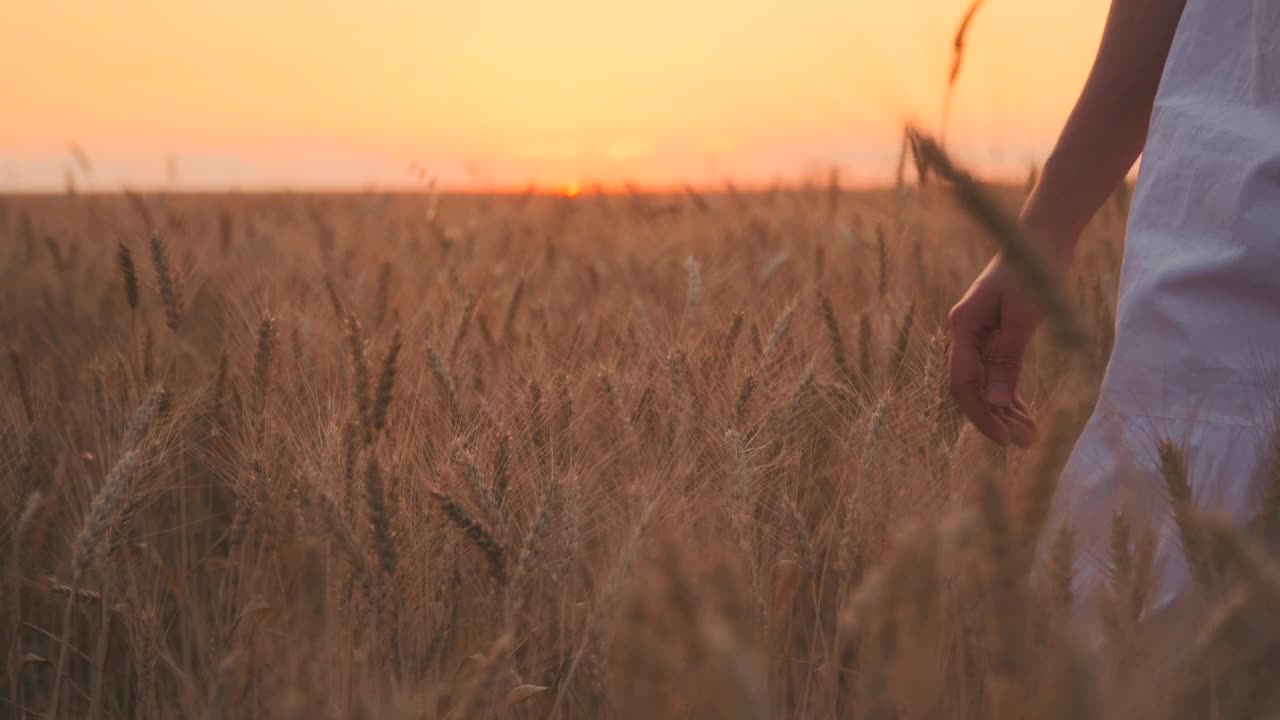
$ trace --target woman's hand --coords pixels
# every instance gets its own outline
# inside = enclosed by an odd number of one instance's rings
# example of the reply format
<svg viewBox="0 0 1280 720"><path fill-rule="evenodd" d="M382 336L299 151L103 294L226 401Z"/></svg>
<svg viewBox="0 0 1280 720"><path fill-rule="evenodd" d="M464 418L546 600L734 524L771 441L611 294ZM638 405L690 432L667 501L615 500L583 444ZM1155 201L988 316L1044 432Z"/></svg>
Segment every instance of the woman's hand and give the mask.
<svg viewBox="0 0 1280 720"><path fill-rule="evenodd" d="M1023 448L1029 447L1035 440L1038 428L1027 406L1018 393L1018 384L1026 349L1041 319L1041 312L1034 293L1027 289L1016 268L998 254L977 278L963 297L952 309L949 316L952 330L950 369L951 393L966 416L985 435L1004 448L1011 442Z"/></svg>
<svg viewBox="0 0 1280 720"><path fill-rule="evenodd" d="M1024 228L1049 231L1035 236L1054 241L1040 247L1053 250L1051 259L1066 260L1085 225L1129 171L1144 144L1157 88L1186 0L1113 0L1094 64L1080 96L1020 215ZM952 331L951 390L961 408L978 429L1000 445L1028 445L1034 440L1036 427L1017 391L1025 350L1042 316L1035 298L1022 284L1016 269L997 255L951 312Z"/></svg>

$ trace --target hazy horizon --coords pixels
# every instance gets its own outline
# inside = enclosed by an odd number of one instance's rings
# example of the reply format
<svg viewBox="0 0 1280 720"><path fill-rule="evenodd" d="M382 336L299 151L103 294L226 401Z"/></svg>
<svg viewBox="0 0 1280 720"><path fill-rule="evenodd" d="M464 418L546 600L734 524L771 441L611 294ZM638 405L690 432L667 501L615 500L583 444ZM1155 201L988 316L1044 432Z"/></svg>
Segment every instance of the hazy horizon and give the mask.
<svg viewBox="0 0 1280 720"><path fill-rule="evenodd" d="M265 8L240 0L200 9L143 1L126 12L78 1L15 7L0 34L0 60L10 67L12 107L0 119L0 191L63 191L69 178L81 190L426 190L430 179L449 190L548 188L718 186L728 179L745 186L822 179L835 167L847 185L879 184L892 177L904 122L938 130L954 32L969 0L917 0L891 5L812 0L744 3L663 0L640 7L602 7L580 0L541 5L515 1L427 6L383 0L348 6L277 2ZM1017 178L1046 154L1092 59L1108 3L1103 0L1060 6L991 1L983 5L971 27L948 130L949 145L960 158L985 173Z"/></svg>

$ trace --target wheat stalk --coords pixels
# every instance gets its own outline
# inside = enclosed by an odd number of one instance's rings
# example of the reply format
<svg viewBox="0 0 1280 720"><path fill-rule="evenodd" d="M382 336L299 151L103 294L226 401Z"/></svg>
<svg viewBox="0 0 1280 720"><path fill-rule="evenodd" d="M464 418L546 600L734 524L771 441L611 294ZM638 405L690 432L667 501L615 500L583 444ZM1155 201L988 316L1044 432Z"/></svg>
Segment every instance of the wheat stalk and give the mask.
<svg viewBox="0 0 1280 720"><path fill-rule="evenodd" d="M182 307L182 299L180 290L176 284L170 269L166 249L158 232L153 232L150 239L152 258L157 278L158 288L164 307L166 319L166 325L175 332L180 328Z"/></svg>
<svg viewBox="0 0 1280 720"><path fill-rule="evenodd" d="M963 16L953 39L953 51L951 64L943 100L941 133L944 144L950 117L950 113L953 94L958 81L965 49L965 41L968 30L976 14L983 4L985 0L973 0Z"/></svg>
<svg viewBox="0 0 1280 720"><path fill-rule="evenodd" d="M700 264L695 257L691 256L686 259L687 282L686 305L686 316L692 319L696 317L699 305L702 284Z"/></svg>
<svg viewBox="0 0 1280 720"><path fill-rule="evenodd" d="M222 423L223 419L224 406L227 394L230 359L225 347L220 354L214 384L210 410L216 422Z"/></svg>
<svg viewBox="0 0 1280 720"><path fill-rule="evenodd" d="M118 244L117 257L117 264L121 272L126 301L131 311L136 311L139 303L139 291L137 275L135 266L130 248L121 240Z"/></svg>
<svg viewBox="0 0 1280 720"><path fill-rule="evenodd" d="M500 503L495 495L494 489L485 483L477 466L460 441L453 446L452 457L457 473L470 489L475 499L482 505L489 525L496 530L501 527L502 517L500 510Z"/></svg>
<svg viewBox="0 0 1280 720"><path fill-rule="evenodd" d="M503 634L495 641L487 654L480 659L474 680L467 687L455 714L458 720L470 720L481 717L487 717L487 711L489 698L493 691L501 670L505 666L513 641L511 634Z"/></svg>
<svg viewBox="0 0 1280 720"><path fill-rule="evenodd" d="M163 389L155 389L133 418L126 436L127 445L122 455L108 473L92 502L74 543L71 589L64 610L59 654L55 676L52 705L49 716L57 719L70 636L73 628L73 609L80 585L98 544L105 533L125 493L125 489L140 463L139 447L157 412L163 398Z"/></svg>
<svg viewBox="0 0 1280 720"><path fill-rule="evenodd" d="M541 505L529 530L522 548L511 583L512 591L512 615L519 615L526 605L532 577L542 556L548 535L560 512L560 482L554 478L549 484Z"/></svg>
<svg viewBox="0 0 1280 720"><path fill-rule="evenodd" d="M492 474L493 496L496 505L500 511L505 507L507 494L510 481L510 435L503 434L496 449L493 463Z"/></svg>
<svg viewBox="0 0 1280 720"><path fill-rule="evenodd" d="M1280 572L1268 552L1246 537L1229 520L1211 515L1197 514L1190 519L1195 528L1197 537L1202 538L1206 549L1238 573L1238 577L1249 590L1254 600L1260 603L1273 614L1280 612Z"/></svg>
<svg viewBox="0 0 1280 720"><path fill-rule="evenodd" d="M392 400L397 368L397 361L401 348L401 332L398 328L394 333L389 347L384 359L375 394L373 407L372 424L375 432L380 433L385 429L390 405Z"/></svg>
<svg viewBox="0 0 1280 720"><path fill-rule="evenodd" d="M34 407L22 357L16 350L11 350L9 354L10 363L13 371L19 397L28 425L34 424Z"/></svg>
<svg viewBox="0 0 1280 720"><path fill-rule="evenodd" d="M451 497L441 489L433 489L429 492L446 516L484 555L495 583L500 589L507 586L507 572L505 551L492 532L476 519Z"/></svg>
<svg viewBox="0 0 1280 720"><path fill-rule="evenodd" d="M468 333L472 318L475 312L477 304L477 295L473 292L468 294L464 308L455 334L446 356L450 364L454 363L458 353Z"/></svg>
<svg viewBox="0 0 1280 720"><path fill-rule="evenodd" d="M390 512L387 502L381 467L376 459L371 457L365 475L365 495L373 548L381 569L389 583L394 580L398 563L398 555L395 541L392 534Z"/></svg>
<svg viewBox="0 0 1280 720"><path fill-rule="evenodd" d="M875 373L875 368L872 350L872 329L870 316L864 313L859 317L859 369L860 375L864 382L870 383Z"/></svg>
<svg viewBox="0 0 1280 720"><path fill-rule="evenodd" d="M525 277L522 275L517 282L506 310L501 332L501 338L504 343L509 342L510 340L525 289Z"/></svg>
<svg viewBox="0 0 1280 720"><path fill-rule="evenodd" d="M352 370L352 384L356 399L356 409L362 436L366 445L372 444L374 434L370 390L370 376L366 355L366 346L363 338L359 321L354 314L347 314L346 319L346 334L347 348Z"/></svg>
<svg viewBox="0 0 1280 720"><path fill-rule="evenodd" d="M826 329L833 360L841 377L841 381L849 387L853 387L853 375L846 358L843 336L830 299L826 293L819 291L819 297L822 319Z"/></svg>
<svg viewBox="0 0 1280 720"><path fill-rule="evenodd" d="M734 418L735 426L741 428L745 423L750 408L750 404L754 391L756 382L754 374L749 374L744 378L735 403Z"/></svg>
<svg viewBox="0 0 1280 720"><path fill-rule="evenodd" d="M325 290L331 306L339 323L345 326L348 321L348 314L341 300L333 280L327 273L323 279Z"/></svg>
<svg viewBox="0 0 1280 720"><path fill-rule="evenodd" d="M899 332L893 348L892 355L889 365L891 378L897 386L901 386L903 379L903 370L905 365L915 319L915 306L912 302L908 307L899 326Z"/></svg>
<svg viewBox="0 0 1280 720"><path fill-rule="evenodd" d="M1207 590L1212 582L1210 562L1194 521L1194 506L1183 451L1171 441L1166 439L1157 443L1161 474L1165 481L1169 499L1174 513L1174 518L1179 531L1185 556L1193 577L1202 588Z"/></svg>
<svg viewBox="0 0 1280 720"><path fill-rule="evenodd" d="M43 505L44 497L37 489L28 494L21 513L12 527L9 534L10 557L6 584L7 588L3 594L7 615L6 619L11 639L9 648L8 667L10 693L18 696L21 690L18 677L20 669L13 662L14 656L22 657L22 624L23 620L22 587L23 569L22 565L23 549L23 542L28 528Z"/></svg>
<svg viewBox="0 0 1280 720"><path fill-rule="evenodd" d="M254 361L253 386L253 418L259 443L262 439L261 436L265 429L266 412L270 382L270 374L274 351L274 318L268 314L263 317L259 326ZM223 377L220 382L226 382Z"/></svg>
<svg viewBox="0 0 1280 720"><path fill-rule="evenodd" d="M1001 252L1021 274L1025 284L1036 296L1060 343L1065 347L1074 349L1083 346L1084 339L1058 283L1041 252L1030 243L1017 223L971 175L954 165L949 157L933 139L918 131L910 130L910 136L924 163L941 177L950 182L962 206L970 215L996 242Z"/></svg>
<svg viewBox="0 0 1280 720"><path fill-rule="evenodd" d="M744 324L744 316L742 312L735 312L725 333L719 344L716 363L717 371L722 372L731 360L739 336Z"/></svg>
<svg viewBox="0 0 1280 720"><path fill-rule="evenodd" d="M462 423L461 403L459 397L457 388L445 362L433 348L428 347L428 355L432 372L437 382L444 394L450 419L455 429L461 427Z"/></svg>
<svg viewBox="0 0 1280 720"><path fill-rule="evenodd" d="M154 367L154 338L150 327L147 327L144 334L142 351L143 379L148 384L154 381L155 370Z"/></svg>
<svg viewBox="0 0 1280 720"><path fill-rule="evenodd" d="M379 265L379 269L375 299L374 324L375 328L380 328L385 321L389 306L389 301L392 271L391 262L384 261Z"/></svg>
<svg viewBox="0 0 1280 720"><path fill-rule="evenodd" d="M545 461L547 438L545 428L546 422L543 410L542 395L542 386L537 378L532 378L528 386L528 411L531 442L540 454L540 462Z"/></svg>
<svg viewBox="0 0 1280 720"><path fill-rule="evenodd" d="M1013 672L1021 649L1022 634L1019 626L1022 616L1020 576L1016 567L1016 561L1008 519L1005 495L997 480L990 471L983 473L980 479L980 510L987 530L988 546L992 569L992 588L995 610L1002 619L997 628L998 646L995 659L995 671L1006 675Z"/></svg>
<svg viewBox="0 0 1280 720"><path fill-rule="evenodd" d="M352 531L343 520L341 514L332 499L320 492L312 492L305 496L312 515L332 538L337 541L337 546L354 570L363 596L370 607L376 608L374 592L375 583L373 573L367 557Z"/></svg>
<svg viewBox="0 0 1280 720"><path fill-rule="evenodd" d="M796 304L792 302L783 311L776 322L762 353L761 366L766 367L774 360L776 355L787 336Z"/></svg>
<svg viewBox="0 0 1280 720"><path fill-rule="evenodd" d="M1022 549L1025 567L1030 567L1045 524L1048 519L1061 468L1071 447L1072 438L1068 431L1068 419L1060 412L1053 418L1049 440L1037 466L1025 498L1021 521L1019 544Z"/></svg>

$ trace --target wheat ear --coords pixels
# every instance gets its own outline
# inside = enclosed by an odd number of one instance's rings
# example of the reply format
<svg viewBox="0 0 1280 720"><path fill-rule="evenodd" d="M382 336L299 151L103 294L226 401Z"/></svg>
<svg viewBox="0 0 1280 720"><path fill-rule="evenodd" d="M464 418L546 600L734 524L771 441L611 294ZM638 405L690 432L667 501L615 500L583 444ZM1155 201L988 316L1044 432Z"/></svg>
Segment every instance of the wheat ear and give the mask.
<svg viewBox="0 0 1280 720"><path fill-rule="evenodd" d="M172 275L165 246L158 232L153 232L150 241L153 262L157 277L158 289L164 306L166 318L166 324L172 331L177 331L181 325L182 302L181 291L177 286Z"/></svg>

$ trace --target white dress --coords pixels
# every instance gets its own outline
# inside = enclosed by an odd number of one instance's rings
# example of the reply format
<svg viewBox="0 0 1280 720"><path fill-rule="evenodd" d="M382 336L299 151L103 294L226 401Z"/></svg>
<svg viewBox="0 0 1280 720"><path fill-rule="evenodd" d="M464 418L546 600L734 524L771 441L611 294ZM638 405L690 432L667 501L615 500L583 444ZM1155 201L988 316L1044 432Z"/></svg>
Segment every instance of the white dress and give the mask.
<svg viewBox="0 0 1280 720"><path fill-rule="evenodd" d="M1280 0L1188 0L1159 87L1129 219L1117 310L1115 343L1096 408L1063 473L1055 502L1055 520L1069 522L1076 532L1076 609L1087 617L1096 611L1096 590L1107 582L1109 537L1113 513L1122 509L1135 529L1148 522L1157 533L1153 589L1146 614L1185 615L1177 609L1198 603L1158 466L1156 445L1163 438L1183 446L1195 505L1224 512L1244 524L1258 511L1269 450L1280 404Z"/></svg>

